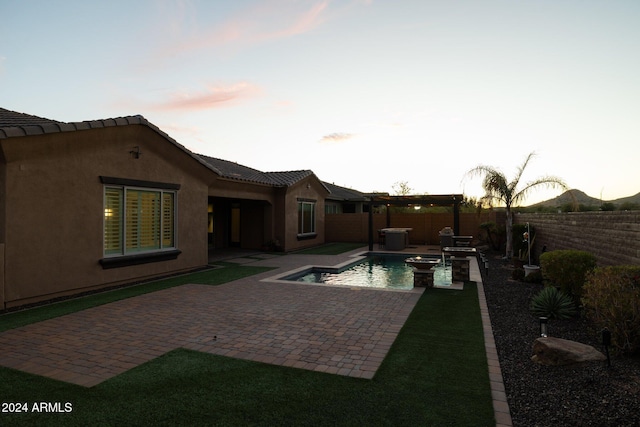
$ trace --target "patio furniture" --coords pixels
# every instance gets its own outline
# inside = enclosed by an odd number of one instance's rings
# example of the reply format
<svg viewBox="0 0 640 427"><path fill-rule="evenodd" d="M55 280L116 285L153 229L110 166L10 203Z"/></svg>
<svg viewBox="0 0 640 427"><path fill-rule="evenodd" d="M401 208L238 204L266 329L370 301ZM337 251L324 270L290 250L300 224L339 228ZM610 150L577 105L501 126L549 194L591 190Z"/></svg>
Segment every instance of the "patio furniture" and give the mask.
<svg viewBox="0 0 640 427"><path fill-rule="evenodd" d="M412 230L412 228L386 228L381 230L385 233L385 249L390 250L399 251L405 249L408 245L408 232Z"/></svg>

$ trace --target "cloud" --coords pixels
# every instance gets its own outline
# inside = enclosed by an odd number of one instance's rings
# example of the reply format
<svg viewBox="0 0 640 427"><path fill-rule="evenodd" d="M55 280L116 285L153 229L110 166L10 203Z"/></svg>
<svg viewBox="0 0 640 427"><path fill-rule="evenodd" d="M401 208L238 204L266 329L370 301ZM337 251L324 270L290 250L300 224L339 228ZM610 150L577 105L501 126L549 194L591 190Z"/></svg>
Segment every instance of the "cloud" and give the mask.
<svg viewBox="0 0 640 427"><path fill-rule="evenodd" d="M221 47L254 45L268 41L295 36L308 32L318 27L324 22L326 10L329 4L328 0L309 2L293 3L280 0L269 0L243 10L209 31L197 31L181 42L169 46L160 56L173 56L197 50ZM182 16L181 21L185 23L191 21L188 17ZM182 33L174 28L173 34ZM297 4L302 7L293 7Z"/></svg>
<svg viewBox="0 0 640 427"><path fill-rule="evenodd" d="M187 138L196 141L200 143L206 142L206 140L201 136L203 129L199 127L178 125L174 123L166 123L161 125L161 129L166 132L170 135L179 135L182 137L173 139L180 140L186 137ZM192 147L187 147L190 149Z"/></svg>
<svg viewBox="0 0 640 427"><path fill-rule="evenodd" d="M201 90L189 92L188 91L175 93L169 96L169 100L152 105L149 107L156 110L169 111L191 111L206 110L223 107L233 104L240 100L250 98L256 96L261 91L258 87L246 82L242 82L224 86L219 85L209 86Z"/></svg>
<svg viewBox="0 0 640 427"><path fill-rule="evenodd" d="M356 134L346 133L332 133L321 137L323 138L319 141L322 143L339 143L350 139L354 137L355 135Z"/></svg>
<svg viewBox="0 0 640 427"><path fill-rule="evenodd" d="M288 21L283 23L282 28L269 31L265 31L262 35L263 39L268 40L268 39L289 37L308 32L322 24L323 20L323 13L328 5L328 1L323 1L315 4L309 9L291 17Z"/></svg>

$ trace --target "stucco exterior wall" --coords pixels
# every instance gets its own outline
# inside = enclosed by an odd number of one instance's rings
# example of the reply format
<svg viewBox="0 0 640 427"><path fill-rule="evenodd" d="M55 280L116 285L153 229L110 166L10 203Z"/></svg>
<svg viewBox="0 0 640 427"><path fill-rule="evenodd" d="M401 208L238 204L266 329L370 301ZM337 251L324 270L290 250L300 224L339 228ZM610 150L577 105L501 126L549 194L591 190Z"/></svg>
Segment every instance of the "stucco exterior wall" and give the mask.
<svg viewBox="0 0 640 427"><path fill-rule="evenodd" d="M262 200L269 203L273 203L275 195L273 187L249 182L244 182L221 178L211 182L209 189L209 195L213 197L235 199L258 200Z"/></svg>
<svg viewBox="0 0 640 427"><path fill-rule="evenodd" d="M213 176L207 169L155 131L144 125L122 126L6 139L1 141L6 160L6 174L5 303L8 307L78 292L207 265L207 204L208 182ZM104 270L98 262L103 256L103 186L99 176L180 184L177 194L177 247L183 252L174 260ZM130 153L137 145L141 154L138 160Z"/></svg>
<svg viewBox="0 0 640 427"><path fill-rule="evenodd" d="M4 247L5 247L4 243L0 243L0 308L5 307L5 289L4 276L5 278L4 269L5 262L4 251Z"/></svg>
<svg viewBox="0 0 640 427"><path fill-rule="evenodd" d="M240 221L241 243L241 248L254 249L260 249L267 239L265 236L265 204L259 201L246 201L241 204L241 217Z"/></svg>
<svg viewBox="0 0 640 427"><path fill-rule="evenodd" d="M0 145L0 243L4 243L5 239L5 234L6 226L5 219L6 197L6 161L4 155Z"/></svg>
<svg viewBox="0 0 640 427"><path fill-rule="evenodd" d="M328 193L319 180L313 175L302 180L289 188L286 193L284 204L284 212L280 216L284 218L284 247L286 251L292 251L308 247L316 246L325 242L325 211L324 202L325 198ZM300 199L315 201L316 225L316 235L311 238L298 238L298 211L297 204Z"/></svg>

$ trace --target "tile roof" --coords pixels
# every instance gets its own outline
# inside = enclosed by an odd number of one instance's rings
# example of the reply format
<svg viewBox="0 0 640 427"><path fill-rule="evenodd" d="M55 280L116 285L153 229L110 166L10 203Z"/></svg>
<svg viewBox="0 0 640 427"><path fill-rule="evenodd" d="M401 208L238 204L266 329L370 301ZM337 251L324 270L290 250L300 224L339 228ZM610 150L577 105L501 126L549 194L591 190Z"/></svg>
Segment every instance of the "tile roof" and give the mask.
<svg viewBox="0 0 640 427"><path fill-rule="evenodd" d="M62 122L8 110L0 108L0 139L23 136L83 130L113 126L119 126L133 124L140 124L149 126L167 138L170 138L167 134L161 131L155 126L150 123L143 117L139 115L100 120L77 122ZM177 145L176 140L170 140Z"/></svg>
<svg viewBox="0 0 640 427"><path fill-rule="evenodd" d="M234 162L199 154L202 159L217 170L219 171L221 176L226 178L274 186L290 186L309 176L313 175L312 170L306 170L279 172L263 172Z"/></svg>
<svg viewBox="0 0 640 427"><path fill-rule="evenodd" d="M363 201L368 200L367 195L359 191L335 185L327 182L322 182L329 190L331 194L329 198L334 200L355 201Z"/></svg>
<svg viewBox="0 0 640 427"><path fill-rule="evenodd" d="M30 115L13 111L2 108L0 108L0 127L34 126L39 126L58 123L60 122L53 120L32 115Z"/></svg>
<svg viewBox="0 0 640 427"><path fill-rule="evenodd" d="M100 120L67 123L0 108L0 139L52 133L93 129L113 126L144 125L149 127L202 164L219 175L226 178L272 186L290 186L313 174L312 170L306 170L279 172L263 172L237 163L198 154L192 152L140 115ZM323 184L329 193L330 191L324 183Z"/></svg>
<svg viewBox="0 0 640 427"><path fill-rule="evenodd" d="M275 185L283 185L288 186L294 184L299 181L314 174L311 170L299 170L297 171L271 172L267 172L266 175L273 181Z"/></svg>
<svg viewBox="0 0 640 427"><path fill-rule="evenodd" d="M34 135L85 130L115 126L138 125L142 125L147 126L159 134L172 144L179 148L204 166L219 174L221 174L205 162L199 157L140 115L121 117L101 120L97 120L78 122L62 122L0 108L0 140L9 138Z"/></svg>
<svg viewBox="0 0 640 427"><path fill-rule="evenodd" d="M222 177L257 183L267 184L271 185L272 183L265 175L263 172L257 170L237 163L200 154L197 154L200 158L215 169Z"/></svg>

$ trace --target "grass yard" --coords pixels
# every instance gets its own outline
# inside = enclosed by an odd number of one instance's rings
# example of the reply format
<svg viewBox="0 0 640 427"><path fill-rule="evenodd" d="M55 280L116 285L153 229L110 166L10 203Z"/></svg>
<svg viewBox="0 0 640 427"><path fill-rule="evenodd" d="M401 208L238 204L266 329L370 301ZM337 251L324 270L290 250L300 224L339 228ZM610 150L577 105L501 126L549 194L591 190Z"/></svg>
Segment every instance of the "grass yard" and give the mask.
<svg viewBox="0 0 640 427"><path fill-rule="evenodd" d="M2 402L26 402L30 410L35 402L60 402L62 410L68 401L73 411L57 413L0 413L0 425L56 426L71 425L297 425L321 425L495 426L476 285L470 282L463 291L429 289L423 294L373 380L358 379L217 356L182 349L176 350L89 389L0 367L0 394ZM26 312L0 316L1 323L14 317L22 319L13 324L23 324L91 306L69 301L52 306L37 308L38 316L27 316ZM200 282L214 284L255 273L251 267L236 266L198 273ZM193 277L183 276L141 286L148 292L183 283L193 283ZM133 287L111 292L127 298ZM85 298L107 303L103 294Z"/></svg>

